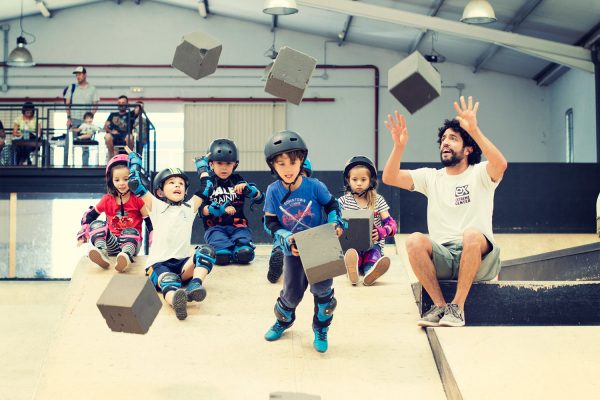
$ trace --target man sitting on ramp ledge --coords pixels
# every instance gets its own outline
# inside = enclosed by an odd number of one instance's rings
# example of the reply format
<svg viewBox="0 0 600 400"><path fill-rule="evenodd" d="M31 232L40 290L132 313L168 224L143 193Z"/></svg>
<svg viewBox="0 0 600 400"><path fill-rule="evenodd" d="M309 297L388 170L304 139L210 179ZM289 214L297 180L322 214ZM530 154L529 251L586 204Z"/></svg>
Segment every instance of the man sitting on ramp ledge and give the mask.
<svg viewBox="0 0 600 400"><path fill-rule="evenodd" d="M490 280L497 276L500 269L499 249L493 239L492 222L494 193L507 167L507 162L503 155L478 127L477 120L479 102L473 103L472 97L468 96L468 103L461 95L460 104L453 102L457 115L452 121L446 120L438 133L440 156L444 169L422 168L414 170L400 170L400 164L408 139L408 133L405 118L395 111L395 119L388 115L386 126L391 134L394 145L383 172L383 183L423 194L428 198L427 217L429 237L419 232L411 234L406 241L407 254L414 273L435 304L418 321L419 326L465 326L464 304L473 281ZM439 280L458 279L456 294L448 305L440 289ZM482 152L488 161L480 162Z"/></svg>

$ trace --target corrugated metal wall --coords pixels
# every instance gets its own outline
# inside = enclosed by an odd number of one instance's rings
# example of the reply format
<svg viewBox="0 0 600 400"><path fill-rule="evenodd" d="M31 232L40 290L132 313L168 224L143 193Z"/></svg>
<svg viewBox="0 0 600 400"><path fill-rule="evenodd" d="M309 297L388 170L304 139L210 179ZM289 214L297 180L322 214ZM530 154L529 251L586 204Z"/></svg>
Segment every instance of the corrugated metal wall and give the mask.
<svg viewBox="0 0 600 400"><path fill-rule="evenodd" d="M263 149L266 139L274 132L285 129L285 104L276 103L258 104L254 103L246 104L200 104L186 104L184 110L184 167L186 171L194 171L193 157L206 153L209 145L215 138L229 138L236 143L240 156L240 171L262 171L267 169L264 159Z"/></svg>

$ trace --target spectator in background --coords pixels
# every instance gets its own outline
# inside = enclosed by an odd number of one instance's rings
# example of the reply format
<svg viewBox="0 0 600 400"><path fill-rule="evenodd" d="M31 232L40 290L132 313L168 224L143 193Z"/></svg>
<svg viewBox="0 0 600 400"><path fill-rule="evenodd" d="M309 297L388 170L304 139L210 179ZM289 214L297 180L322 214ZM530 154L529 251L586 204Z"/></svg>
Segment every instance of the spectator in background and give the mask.
<svg viewBox="0 0 600 400"><path fill-rule="evenodd" d="M93 116L96 112L99 99L96 88L87 82L87 75L86 68L82 66L78 66L73 72L74 73L78 84L72 84L66 88L65 95L65 100L67 116L67 129L73 129L78 128L84 123L84 114L91 112ZM89 166L89 148L84 147L82 153L82 166Z"/></svg>
<svg viewBox="0 0 600 400"><path fill-rule="evenodd" d="M143 148L148 142L149 138L149 131L152 124L143 112L144 106L143 101L137 101L135 106L133 110L133 115L134 119L133 124L133 132L137 134L137 140Z"/></svg>
<svg viewBox="0 0 600 400"><path fill-rule="evenodd" d="M6 135L4 131L4 127L2 122L0 119L0 156L1 158L3 147L4 149L5 143L5 139ZM0 165L2 165L1 159L0 161Z"/></svg>
<svg viewBox="0 0 600 400"><path fill-rule="evenodd" d="M111 158L114 156L114 146L127 146L131 149L134 149L134 142L132 133L133 119L133 112L129 111L128 106L128 97L122 94L117 100L118 108L118 112L112 112L108 117L104 127L107 134L105 136L105 141L108 151L108 157Z"/></svg>
<svg viewBox="0 0 600 400"><path fill-rule="evenodd" d="M32 102L25 102L22 108L22 115L16 118L13 124L12 137L13 142L18 140L29 141L35 141L40 137L41 131L41 126L35 114L35 108ZM30 157L31 152L34 150L35 146L18 146L16 150L16 165L32 165L32 161Z"/></svg>

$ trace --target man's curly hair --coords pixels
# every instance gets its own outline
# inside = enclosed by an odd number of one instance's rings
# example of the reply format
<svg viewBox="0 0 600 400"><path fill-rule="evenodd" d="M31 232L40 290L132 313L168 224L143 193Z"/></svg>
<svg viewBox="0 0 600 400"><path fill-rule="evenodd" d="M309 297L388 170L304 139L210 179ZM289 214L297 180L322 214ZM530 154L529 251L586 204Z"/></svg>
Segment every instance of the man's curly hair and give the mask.
<svg viewBox="0 0 600 400"><path fill-rule="evenodd" d="M440 146L442 136L447 129L450 129L460 134L462 138L463 142L463 147L472 147L473 151L468 155L468 164L470 165L477 164L481 162L481 158L482 152L478 145L471 137L460 125L459 121L455 119L451 120L445 120L443 126L439 128L438 133L438 138L437 142Z"/></svg>

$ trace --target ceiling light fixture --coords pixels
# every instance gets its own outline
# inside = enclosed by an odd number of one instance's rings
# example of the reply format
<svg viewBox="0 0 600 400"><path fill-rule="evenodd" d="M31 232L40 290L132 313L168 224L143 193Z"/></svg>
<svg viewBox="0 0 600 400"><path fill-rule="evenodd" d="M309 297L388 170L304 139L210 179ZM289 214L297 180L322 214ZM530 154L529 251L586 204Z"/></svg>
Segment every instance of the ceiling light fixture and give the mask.
<svg viewBox="0 0 600 400"><path fill-rule="evenodd" d="M51 17L51 13L50 12L46 6L43 0L36 0L36 5L41 14L46 18L50 18Z"/></svg>
<svg viewBox="0 0 600 400"><path fill-rule="evenodd" d="M485 24L494 22L497 20L493 8L490 3L486 0L470 0L468 4L464 8L463 14L460 20L461 22L471 24Z"/></svg>
<svg viewBox="0 0 600 400"><path fill-rule="evenodd" d="M297 13L298 11L297 5L295 0L265 0L263 10L264 13L274 15L288 15Z"/></svg>
<svg viewBox="0 0 600 400"><path fill-rule="evenodd" d="M17 47L10 53L7 61L7 65L13 67L30 67L35 65L33 58L29 50L25 47L28 43L23 35L26 33L33 37L33 41L31 43L35 42L35 36L24 31L22 23L23 17L23 0L21 0L21 6L20 25L21 33L17 40Z"/></svg>

